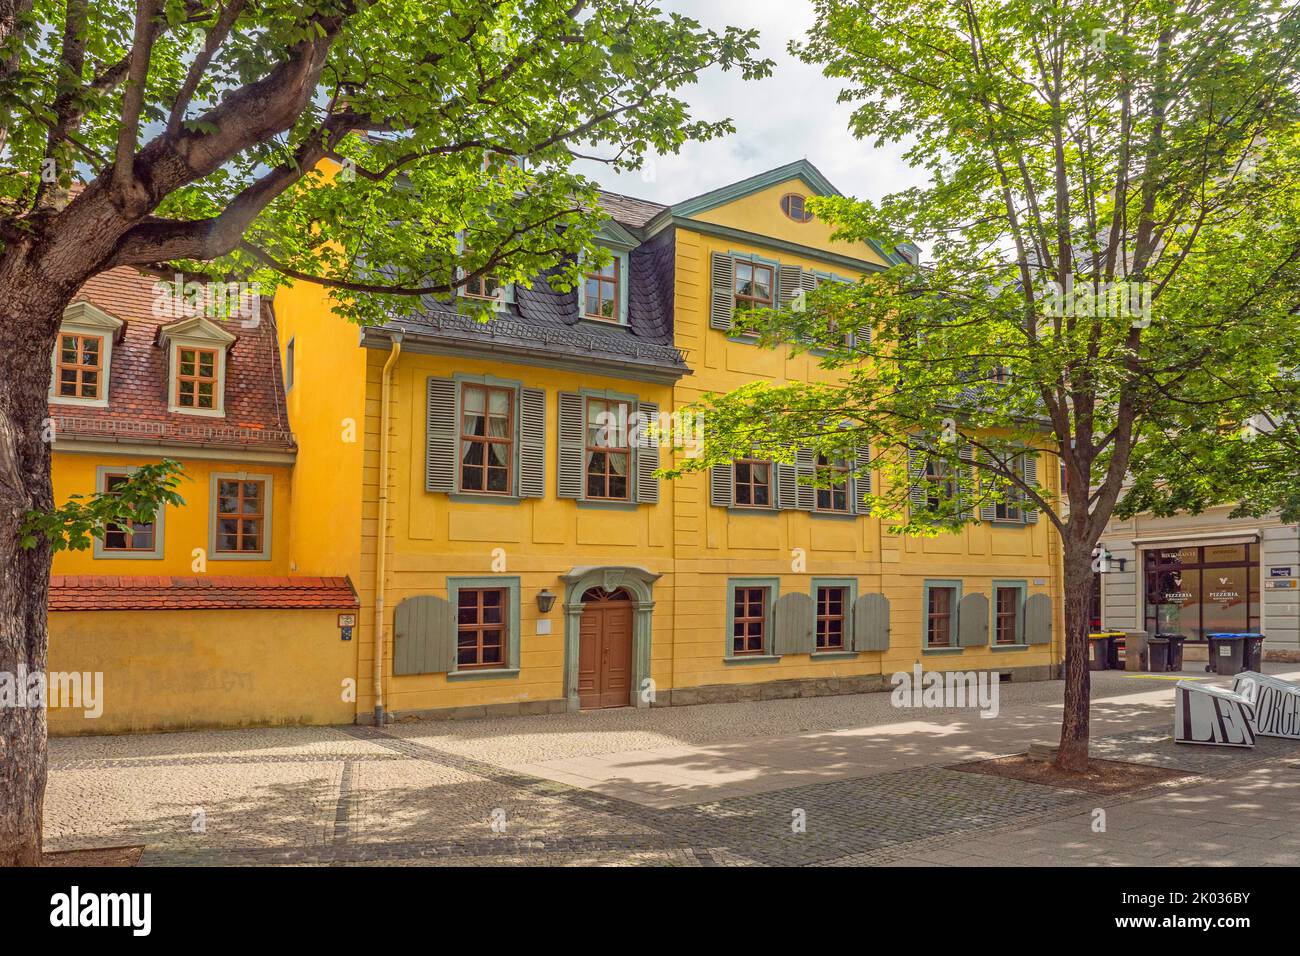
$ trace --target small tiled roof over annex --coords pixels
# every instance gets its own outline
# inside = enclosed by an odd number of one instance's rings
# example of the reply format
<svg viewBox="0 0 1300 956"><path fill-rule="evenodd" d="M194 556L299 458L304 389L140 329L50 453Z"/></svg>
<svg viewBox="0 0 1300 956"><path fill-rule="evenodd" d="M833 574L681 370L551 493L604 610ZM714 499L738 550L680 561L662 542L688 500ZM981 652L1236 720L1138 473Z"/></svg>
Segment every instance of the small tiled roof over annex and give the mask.
<svg viewBox="0 0 1300 956"><path fill-rule="evenodd" d="M360 604L349 577L331 577L200 576L51 576L49 600L49 611L177 610L280 609L356 609Z"/></svg>
<svg viewBox="0 0 1300 956"><path fill-rule="evenodd" d="M550 286L544 273L528 288L516 287L514 303L486 321L461 313L449 298L425 297L421 314L393 321L365 335L366 344L376 343L394 330L450 348L489 352L505 357L536 352L596 366L616 366L629 372L677 378L689 371L683 354L673 343L674 273L674 234L666 230L642 242L628 253L627 300L627 324L623 326L582 320L577 289L559 291ZM600 203L610 218L640 240L642 228L667 207L660 204L602 191Z"/></svg>
<svg viewBox="0 0 1300 956"><path fill-rule="evenodd" d="M159 329L177 320L172 315L155 315L159 277L121 266L93 277L74 296L73 303L84 300L126 324L114 344L108 378L108 407L92 407L52 402L49 409L57 430L55 436L127 443L232 448L293 452L295 445L287 416L273 314L263 304L260 320L234 318L217 322L223 330L236 337L226 353L224 417L203 417L169 410L168 355L159 340Z"/></svg>

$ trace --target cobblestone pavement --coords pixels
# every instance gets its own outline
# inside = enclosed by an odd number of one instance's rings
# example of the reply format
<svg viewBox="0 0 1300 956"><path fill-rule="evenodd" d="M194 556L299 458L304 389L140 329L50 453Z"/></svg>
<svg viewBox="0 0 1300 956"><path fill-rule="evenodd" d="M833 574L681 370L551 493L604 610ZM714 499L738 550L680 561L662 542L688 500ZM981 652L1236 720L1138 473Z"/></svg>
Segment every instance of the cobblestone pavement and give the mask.
<svg viewBox="0 0 1300 956"><path fill-rule="evenodd" d="M625 866L1066 864L1300 862L1300 839L1290 808L1300 794L1300 743L1262 738L1254 751L1175 746L1168 736L1171 684L1103 673L1094 683L1095 754L1188 771L1186 778L1123 797L1105 797L950 769L958 761L1022 748L1059 721L1059 682L1004 687L1000 720L982 720L968 711L892 711L884 694L464 723L404 723L386 727L279 728L53 740L46 806L46 843L51 850L144 843L143 865L621 865ZM640 763L652 771L641 783L567 775L551 763L596 760L624 774ZM1107 830L1092 830L1097 808L1106 810Z"/></svg>

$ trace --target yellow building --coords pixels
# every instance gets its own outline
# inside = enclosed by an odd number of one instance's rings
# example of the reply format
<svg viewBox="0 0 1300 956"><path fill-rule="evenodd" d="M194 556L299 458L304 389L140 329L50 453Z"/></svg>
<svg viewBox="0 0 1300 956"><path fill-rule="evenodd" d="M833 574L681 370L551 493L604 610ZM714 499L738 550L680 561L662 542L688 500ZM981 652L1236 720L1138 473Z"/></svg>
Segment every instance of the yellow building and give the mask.
<svg viewBox="0 0 1300 956"><path fill-rule="evenodd" d="M121 267L90 280L65 312L55 353L49 403L55 500L110 490L137 466L170 457L183 464L182 506L167 506L150 521L112 527L87 550L56 553L51 581L48 697L51 733L92 733L288 722L321 723L349 721L355 708L356 647L339 628L339 614L355 616L357 600L343 564L314 560L304 560L291 547L295 511L292 496L298 448L288 425L272 312L248 300L245 315L207 315L174 284Z"/></svg>
<svg viewBox="0 0 1300 956"><path fill-rule="evenodd" d="M856 504L859 477L821 493L796 482L801 467L747 462L670 482L654 478L661 449L636 439L644 421L682 409L706 391L726 390L753 380L809 380L825 374L812 356L765 350L730 330L736 305L776 305L817 281L852 279L892 261L877 247L831 240L829 227L805 214L803 199L835 189L803 160L670 207L605 193L609 221L601 236L614 261L573 293L554 292L542 277L529 288L474 288L498 313L486 324L467 317L453 299L431 305L419 316L360 331L334 318L323 292L300 284L275 302L291 417L300 448L294 479L292 554L316 554L357 583L360 598L357 718L371 721L376 713L460 715L525 713L818 694L882 688L898 670L988 670L1025 680L1052 677L1059 661L1059 583L1048 525L1014 509L990 513L957 535L922 540L894 537Z"/></svg>
<svg viewBox="0 0 1300 956"><path fill-rule="evenodd" d="M227 321L161 311L155 280L121 269L92 281L66 315L51 393L56 495L105 490L134 465L171 455L186 464L185 507L167 508L153 524L114 529L90 552L57 554L51 604L51 671L104 674L103 713L90 718L72 701L50 710L56 734L281 722L338 723L412 714L459 716L692 703L884 689L897 670L984 670L1023 680L1053 677L1060 659L1058 555L1046 523L1013 508L989 511L959 534L928 539L894 537L859 504L875 474L849 474L839 488L813 489L797 479L819 465L803 450L791 466L749 460L668 482L654 475L669 453L645 435L703 395L756 380L805 381L828 375L810 355L763 349L731 328L736 308L781 304L820 281L851 280L895 261L874 246L839 241L804 209L805 198L835 189L803 160L670 207L604 193L610 264L573 292L481 282L411 317L363 330L337 318L323 289L306 283L281 291L259 320ZM495 314L485 324L466 314L459 296L487 300Z"/></svg>

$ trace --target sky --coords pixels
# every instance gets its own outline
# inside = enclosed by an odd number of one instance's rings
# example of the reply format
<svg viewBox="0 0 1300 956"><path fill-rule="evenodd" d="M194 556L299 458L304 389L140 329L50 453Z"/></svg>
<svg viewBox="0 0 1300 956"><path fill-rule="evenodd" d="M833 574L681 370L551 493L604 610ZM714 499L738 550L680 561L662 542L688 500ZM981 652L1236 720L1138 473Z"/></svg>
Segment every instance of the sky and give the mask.
<svg viewBox="0 0 1300 956"><path fill-rule="evenodd" d="M746 26L760 30L760 54L776 61L772 76L760 81L744 81L737 72L707 71L697 84L677 91L690 105L693 117L704 119L732 118L736 133L705 143L686 143L679 154L655 158L652 168L616 176L607 166L595 163L579 163L580 170L610 191L666 203L676 202L801 158L806 158L846 195L876 200L889 193L927 182L923 172L911 169L902 158L903 145L893 143L879 149L850 135L847 125L853 106L836 102L842 82L821 76L820 67L805 65L786 52L789 39L803 37L813 21L812 5L806 0L661 0L662 8L692 16L705 27Z"/></svg>

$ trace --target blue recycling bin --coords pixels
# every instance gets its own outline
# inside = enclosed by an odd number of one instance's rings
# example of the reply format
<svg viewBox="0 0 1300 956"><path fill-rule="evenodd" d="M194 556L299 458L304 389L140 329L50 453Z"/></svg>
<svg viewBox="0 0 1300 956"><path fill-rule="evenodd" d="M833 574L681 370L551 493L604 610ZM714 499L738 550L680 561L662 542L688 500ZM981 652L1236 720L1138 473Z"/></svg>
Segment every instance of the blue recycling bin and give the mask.
<svg viewBox="0 0 1300 956"><path fill-rule="evenodd" d="M1208 634L1210 660L1207 664L1206 670L1222 676L1231 676L1248 670L1257 671L1260 666L1263 635L1250 632L1217 632Z"/></svg>

